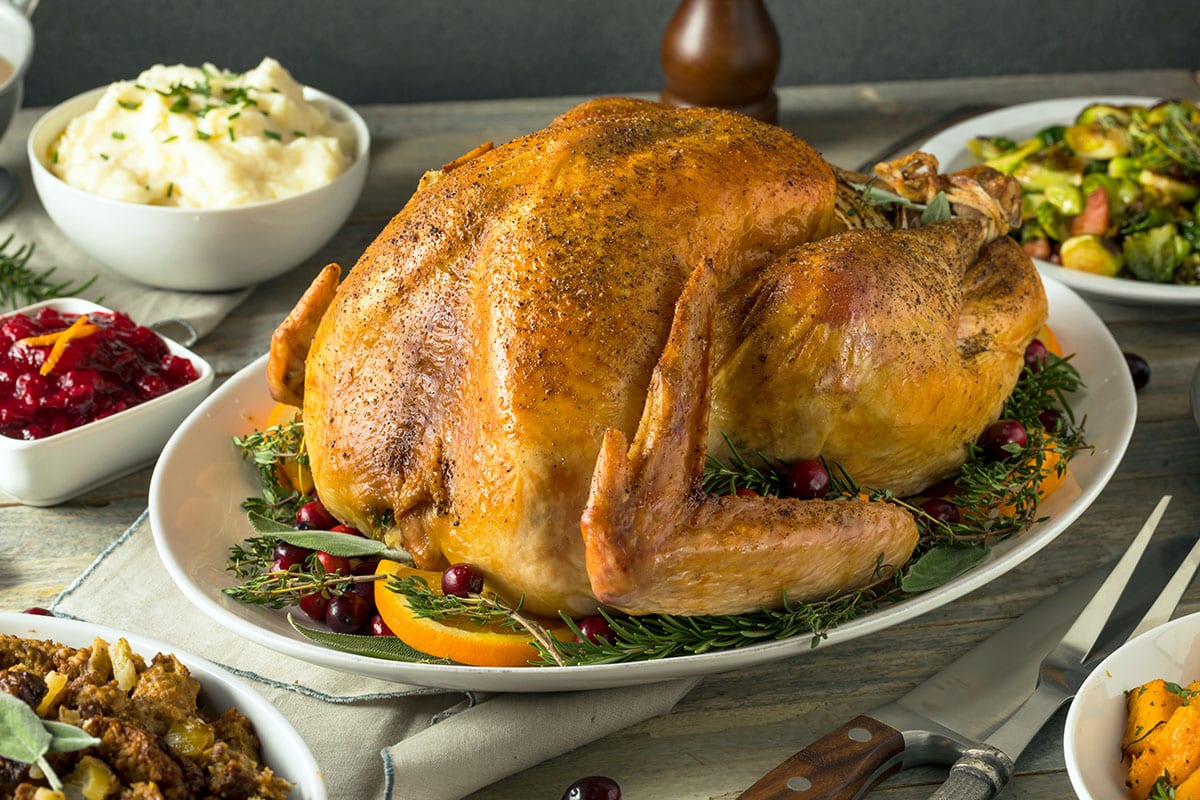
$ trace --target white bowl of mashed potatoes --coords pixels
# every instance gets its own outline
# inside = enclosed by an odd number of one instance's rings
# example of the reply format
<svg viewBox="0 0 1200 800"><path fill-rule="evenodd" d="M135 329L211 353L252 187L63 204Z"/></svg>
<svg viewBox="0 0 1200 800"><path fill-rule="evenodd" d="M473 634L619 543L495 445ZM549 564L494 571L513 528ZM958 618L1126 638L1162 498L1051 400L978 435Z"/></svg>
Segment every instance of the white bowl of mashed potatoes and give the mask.
<svg viewBox="0 0 1200 800"><path fill-rule="evenodd" d="M328 95L297 83L278 62L268 58L248 73L232 73L215 67L155 66L130 81L123 81L79 95L51 109L33 126L27 146L35 187L51 219L82 249L115 272L149 286L182 291L228 291L262 282L298 266L317 252L346 221L363 188L369 159L369 132L364 121L350 106Z"/></svg>

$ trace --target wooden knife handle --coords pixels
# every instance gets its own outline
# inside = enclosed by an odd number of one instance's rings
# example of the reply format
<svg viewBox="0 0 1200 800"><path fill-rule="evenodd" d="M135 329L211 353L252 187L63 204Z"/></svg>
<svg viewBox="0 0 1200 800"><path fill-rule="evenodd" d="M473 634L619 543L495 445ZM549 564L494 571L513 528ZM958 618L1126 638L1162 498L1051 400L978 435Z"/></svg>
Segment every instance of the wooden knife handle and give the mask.
<svg viewBox="0 0 1200 800"><path fill-rule="evenodd" d="M838 729L822 737L786 760L740 795L737 800L849 800L863 793L874 783L900 767L899 757L904 751L903 734L869 716L859 716Z"/></svg>

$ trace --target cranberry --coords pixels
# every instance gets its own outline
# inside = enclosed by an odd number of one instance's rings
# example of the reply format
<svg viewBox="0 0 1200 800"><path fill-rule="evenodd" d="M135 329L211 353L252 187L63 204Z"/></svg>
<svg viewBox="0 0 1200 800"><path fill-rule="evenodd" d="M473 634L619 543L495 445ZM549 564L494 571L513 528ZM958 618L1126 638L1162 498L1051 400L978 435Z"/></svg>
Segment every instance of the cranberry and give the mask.
<svg viewBox="0 0 1200 800"><path fill-rule="evenodd" d="M296 513L296 524L305 528L328 531L338 524L337 520L333 517L319 500L313 500L301 506Z"/></svg>
<svg viewBox="0 0 1200 800"><path fill-rule="evenodd" d="M954 478L947 478L927 488L923 493L929 497L938 498L947 498L956 496L962 494L962 488Z"/></svg>
<svg viewBox="0 0 1200 800"><path fill-rule="evenodd" d="M291 559L281 557L275 559L270 567L270 571L275 572L287 572L292 566L296 566L299 562L292 561Z"/></svg>
<svg viewBox="0 0 1200 800"><path fill-rule="evenodd" d="M1040 370L1046 361L1049 354L1049 351L1043 342L1038 339L1033 339L1026 348L1024 354L1024 362L1026 366L1030 371L1035 373Z"/></svg>
<svg viewBox="0 0 1200 800"><path fill-rule="evenodd" d="M332 532L344 533L357 536L364 536L361 532L354 528L343 524L338 524L328 529Z"/></svg>
<svg viewBox="0 0 1200 800"><path fill-rule="evenodd" d="M372 617L369 623L369 631L372 636L395 636L390 628L380 615L376 612Z"/></svg>
<svg viewBox="0 0 1200 800"><path fill-rule="evenodd" d="M580 779L571 784L563 795L561 800L621 800L621 791L619 785L610 778L602 776L589 776Z"/></svg>
<svg viewBox="0 0 1200 800"><path fill-rule="evenodd" d="M462 563L457 563L445 569L442 574L442 590L444 594L462 597L472 594L477 594L483 590L484 577L481 571L472 564Z"/></svg>
<svg viewBox="0 0 1200 800"><path fill-rule="evenodd" d="M374 608L374 589L375 581L364 581L351 584L351 590L362 597ZM354 566L350 574L356 576L369 576L375 574L377 567L377 562L371 561L364 561Z"/></svg>
<svg viewBox="0 0 1200 800"><path fill-rule="evenodd" d="M41 607L32 607L30 608L24 609L22 613L31 615L46 616L54 616L54 614L48 609Z"/></svg>
<svg viewBox="0 0 1200 800"><path fill-rule="evenodd" d="M1024 427L1020 422L1011 419L998 421L987 428L984 434L983 443L985 450L994 458L998 460L1007 458L1011 455L1005 448L1012 444L1023 448L1027 442L1027 433Z"/></svg>
<svg viewBox="0 0 1200 800"><path fill-rule="evenodd" d="M328 597L319 592L313 592L300 598L298 605L301 610L310 618L317 621L324 621L330 601Z"/></svg>
<svg viewBox="0 0 1200 800"><path fill-rule="evenodd" d="M316 558L326 574L339 574L347 575L351 574L351 565L349 559L345 557L333 555L323 551L317 551Z"/></svg>
<svg viewBox="0 0 1200 800"><path fill-rule="evenodd" d="M829 473L823 463L818 460L801 460L790 465L785 479L784 486L787 495L800 498L810 499L823 497L828 490L830 479Z"/></svg>
<svg viewBox="0 0 1200 800"><path fill-rule="evenodd" d="M615 635L608 621L602 615L592 615L577 621L580 632L579 641L586 641L599 644L600 641L611 642L615 639Z"/></svg>
<svg viewBox="0 0 1200 800"><path fill-rule="evenodd" d="M1056 433L1060 430L1064 423L1064 417L1062 413L1054 409L1046 409L1039 413L1039 420L1045 430L1050 433Z"/></svg>
<svg viewBox="0 0 1200 800"><path fill-rule="evenodd" d="M928 500L921 504L920 508L929 516L938 521L950 524L958 524L961 520L959 510L955 505L941 498Z"/></svg>
<svg viewBox="0 0 1200 800"><path fill-rule="evenodd" d="M325 615L325 621L332 631L343 633L357 633L366 627L370 620L373 610L361 596L353 592L349 592L333 597L329 602Z"/></svg>
<svg viewBox="0 0 1200 800"><path fill-rule="evenodd" d="M1128 368L1136 390L1140 390L1148 384L1151 376L1151 371L1149 363L1142 357L1134 353L1124 351L1123 355Z"/></svg>
<svg viewBox="0 0 1200 800"><path fill-rule="evenodd" d="M276 560L286 560L295 564L304 564L313 551L310 549L296 545L281 540L276 543L273 553Z"/></svg>
<svg viewBox="0 0 1200 800"><path fill-rule="evenodd" d="M758 492L748 488L743 487L736 489L735 496L742 496L746 497L759 496Z"/></svg>

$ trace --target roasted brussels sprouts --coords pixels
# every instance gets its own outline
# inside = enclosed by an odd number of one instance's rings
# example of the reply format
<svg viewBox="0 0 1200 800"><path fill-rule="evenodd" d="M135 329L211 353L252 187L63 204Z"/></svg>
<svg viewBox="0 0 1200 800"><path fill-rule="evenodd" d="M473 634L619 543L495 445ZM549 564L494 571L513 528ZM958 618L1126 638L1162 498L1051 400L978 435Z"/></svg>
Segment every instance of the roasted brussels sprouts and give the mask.
<svg viewBox="0 0 1200 800"><path fill-rule="evenodd" d="M1187 242L1178 236L1176 226L1170 223L1143 231L1132 233L1126 236L1122 244L1122 252L1126 268L1136 277L1142 280L1158 282L1169 282L1173 280L1176 268L1181 265L1187 253L1181 253L1177 240Z"/></svg>
<svg viewBox="0 0 1200 800"><path fill-rule="evenodd" d="M1069 237L1061 243L1059 256L1063 267L1111 277L1116 276L1122 268L1123 258L1121 251L1113 244L1101 236L1090 234Z"/></svg>
<svg viewBox="0 0 1200 800"><path fill-rule="evenodd" d="M1018 179L1022 189L1021 229L1015 234L1030 255L1045 258L1056 253L1064 266L1096 273L1159 282L1200 283L1200 106L1190 101L1172 100L1146 105L1089 104L1069 124L1047 127L1020 143L1001 136L977 137L971 147L982 161Z"/></svg>

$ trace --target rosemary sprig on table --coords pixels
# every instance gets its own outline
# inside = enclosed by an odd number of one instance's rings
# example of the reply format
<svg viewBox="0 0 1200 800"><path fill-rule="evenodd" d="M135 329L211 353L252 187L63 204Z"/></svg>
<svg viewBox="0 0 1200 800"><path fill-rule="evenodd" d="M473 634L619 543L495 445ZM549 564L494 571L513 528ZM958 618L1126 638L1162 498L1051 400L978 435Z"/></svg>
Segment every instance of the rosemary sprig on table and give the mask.
<svg viewBox="0 0 1200 800"><path fill-rule="evenodd" d="M7 306L14 310L23 306L49 299L80 294L91 286L99 276L95 275L81 282L52 279L56 268L51 267L39 272L27 265L35 250L34 243L20 245L14 252L8 252L9 245L13 243L14 235L10 234L0 245L0 306Z"/></svg>

